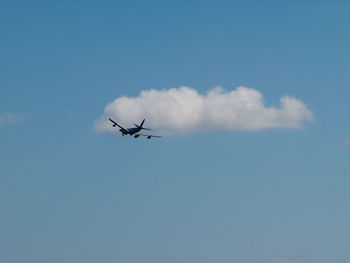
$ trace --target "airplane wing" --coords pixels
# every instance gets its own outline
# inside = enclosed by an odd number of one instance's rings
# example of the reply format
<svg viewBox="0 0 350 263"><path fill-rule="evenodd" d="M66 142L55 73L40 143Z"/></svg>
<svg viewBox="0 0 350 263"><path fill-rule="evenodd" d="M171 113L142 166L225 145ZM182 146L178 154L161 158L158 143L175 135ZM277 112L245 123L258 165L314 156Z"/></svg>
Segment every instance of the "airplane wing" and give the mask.
<svg viewBox="0 0 350 263"><path fill-rule="evenodd" d="M153 137L157 138L161 138L162 136L155 135L143 134L139 134L139 135L147 137L147 139L151 139Z"/></svg>
<svg viewBox="0 0 350 263"><path fill-rule="evenodd" d="M113 123L113 127L117 126L123 130L125 131L129 131L118 124L118 123L114 121L110 118L108 119Z"/></svg>

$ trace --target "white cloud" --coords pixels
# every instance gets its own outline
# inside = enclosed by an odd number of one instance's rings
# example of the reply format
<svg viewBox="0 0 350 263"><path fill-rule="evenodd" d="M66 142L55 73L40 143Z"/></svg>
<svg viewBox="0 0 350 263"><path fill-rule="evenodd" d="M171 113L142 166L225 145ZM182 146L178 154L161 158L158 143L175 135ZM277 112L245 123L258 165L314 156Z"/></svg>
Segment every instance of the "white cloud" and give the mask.
<svg viewBox="0 0 350 263"><path fill-rule="evenodd" d="M303 127L304 121L309 121L313 120L313 115L303 102L293 97L287 96L280 97L280 106L277 108L273 106L267 107L264 104L263 95L255 89L243 87L239 87L235 90L228 92L219 87L213 89L203 95L199 94L195 89L188 87L182 87L166 90L156 90L154 89L142 91L138 97L119 97L105 107L104 113L99 120L95 122L94 129L99 132L107 133L116 131L108 121L109 116L129 128L130 123L139 122L146 117L146 125L164 133L173 134L182 134L206 131L229 130L259 130L277 128L287 128L298 129Z"/></svg>
<svg viewBox="0 0 350 263"><path fill-rule="evenodd" d="M16 113L3 113L5 114L0 114L0 125L5 124L15 124L22 121L25 118L21 115Z"/></svg>

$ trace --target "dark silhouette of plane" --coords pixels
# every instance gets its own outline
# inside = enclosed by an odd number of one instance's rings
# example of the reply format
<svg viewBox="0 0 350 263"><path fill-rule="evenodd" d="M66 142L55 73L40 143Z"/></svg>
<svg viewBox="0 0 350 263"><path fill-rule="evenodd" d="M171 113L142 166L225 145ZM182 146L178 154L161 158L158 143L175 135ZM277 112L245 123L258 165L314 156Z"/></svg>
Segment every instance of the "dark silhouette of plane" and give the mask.
<svg viewBox="0 0 350 263"><path fill-rule="evenodd" d="M151 130L147 128L142 127L145 121L145 119L142 121L140 125L134 124L137 127L135 128L125 128L121 126L116 122L110 118L108 119L113 123L113 127L117 126L121 129L118 130L122 133L123 136L126 135L134 136L134 138L138 138L140 136L144 136L148 138L146 139L150 139L153 137L160 138L161 136L154 135L148 134L144 134L138 133L142 130Z"/></svg>

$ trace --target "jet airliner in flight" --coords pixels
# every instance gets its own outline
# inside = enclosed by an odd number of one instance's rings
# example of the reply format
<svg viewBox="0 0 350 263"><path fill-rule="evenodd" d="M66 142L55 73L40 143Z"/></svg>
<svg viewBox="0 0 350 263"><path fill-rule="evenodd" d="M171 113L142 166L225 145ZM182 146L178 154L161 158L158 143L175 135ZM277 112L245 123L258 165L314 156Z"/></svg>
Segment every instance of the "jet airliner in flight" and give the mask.
<svg viewBox="0 0 350 263"><path fill-rule="evenodd" d="M117 127L121 128L119 130L122 134L123 136L126 135L134 136L134 138L138 138L140 136L144 136L148 138L146 139L150 139L153 137L160 138L161 136L149 134L144 134L138 133L142 130L151 130L147 128L142 127L145 121L145 119L142 121L140 125L134 124L137 127L129 128L125 128L121 126L115 121L110 118L108 119L113 123L113 127L119 126Z"/></svg>

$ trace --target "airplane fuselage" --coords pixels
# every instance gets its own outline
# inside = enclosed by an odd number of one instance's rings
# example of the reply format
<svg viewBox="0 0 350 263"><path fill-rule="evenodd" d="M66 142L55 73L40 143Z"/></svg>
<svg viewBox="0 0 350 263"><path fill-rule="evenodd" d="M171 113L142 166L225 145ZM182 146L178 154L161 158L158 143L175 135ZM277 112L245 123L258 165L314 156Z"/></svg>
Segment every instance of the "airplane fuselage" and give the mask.
<svg viewBox="0 0 350 263"><path fill-rule="evenodd" d="M125 130L123 129L118 130L121 132L122 132L123 135L128 135L126 134L132 135L137 133L141 131L141 128L129 128Z"/></svg>

